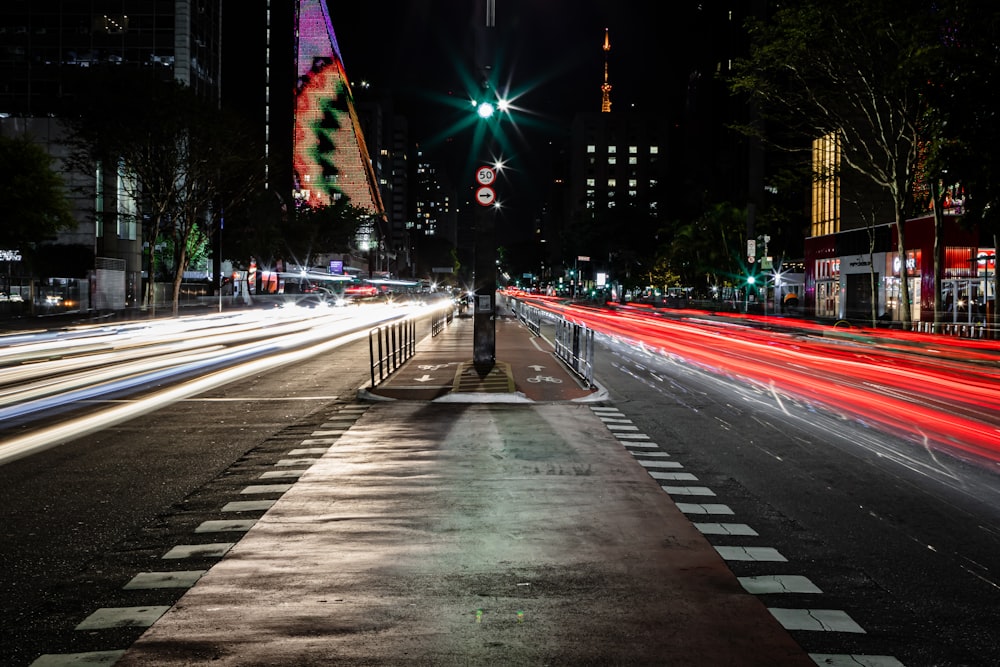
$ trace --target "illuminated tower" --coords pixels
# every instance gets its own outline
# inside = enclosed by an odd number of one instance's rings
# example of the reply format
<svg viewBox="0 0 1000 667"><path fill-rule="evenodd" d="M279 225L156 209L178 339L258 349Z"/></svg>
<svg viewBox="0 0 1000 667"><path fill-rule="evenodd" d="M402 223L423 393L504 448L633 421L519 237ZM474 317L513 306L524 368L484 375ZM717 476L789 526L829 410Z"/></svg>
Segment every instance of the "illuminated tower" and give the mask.
<svg viewBox="0 0 1000 667"><path fill-rule="evenodd" d="M384 209L371 161L357 115L351 90L325 0L299 0L296 19L296 81L293 141L293 160L294 196L297 202L317 206L329 205L346 196L352 205L369 210L378 220L384 217Z"/></svg>
<svg viewBox="0 0 1000 667"><path fill-rule="evenodd" d="M603 48L605 53L604 74L604 81L601 87L602 93L602 100L601 111L608 114L611 110L611 105L610 94L612 87L608 79L608 55L610 48L608 29L606 27L605 38Z"/></svg>

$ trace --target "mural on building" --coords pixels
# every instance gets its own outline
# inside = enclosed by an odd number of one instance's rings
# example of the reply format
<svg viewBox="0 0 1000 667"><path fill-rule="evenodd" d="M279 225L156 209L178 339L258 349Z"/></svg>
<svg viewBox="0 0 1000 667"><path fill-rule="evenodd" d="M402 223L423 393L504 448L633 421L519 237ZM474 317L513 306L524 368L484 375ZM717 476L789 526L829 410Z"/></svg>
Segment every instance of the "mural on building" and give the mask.
<svg viewBox="0 0 1000 667"><path fill-rule="evenodd" d="M299 203L315 206L326 206L343 197L348 198L351 204L381 215L384 210L356 111L350 87L325 0L299 0L298 8L297 74L293 156L294 196Z"/></svg>

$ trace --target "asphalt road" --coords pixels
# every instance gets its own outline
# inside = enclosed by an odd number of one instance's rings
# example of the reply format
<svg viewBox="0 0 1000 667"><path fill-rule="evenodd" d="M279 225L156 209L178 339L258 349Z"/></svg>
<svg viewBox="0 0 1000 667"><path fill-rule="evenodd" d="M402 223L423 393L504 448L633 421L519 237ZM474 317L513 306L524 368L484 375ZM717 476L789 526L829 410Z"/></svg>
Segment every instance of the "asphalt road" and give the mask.
<svg viewBox="0 0 1000 667"><path fill-rule="evenodd" d="M767 545L788 558L786 563L734 562L729 564L738 577L779 573L805 576L822 590L822 594L766 594L770 607L804 605L845 611L866 631L862 633L792 631L807 652L891 655L907 666L990 665L1000 662L1000 511L1000 485L995 465L966 462L813 409L808 404L783 401L735 381L714 378L685 365L618 345L610 348L600 343L596 358L597 376L622 411L717 495L710 502L724 503L759 535L754 537L708 536L714 544Z"/></svg>
<svg viewBox="0 0 1000 667"><path fill-rule="evenodd" d="M772 547L788 558L786 562L730 562L735 575L749 577L779 573L806 576L823 592L765 594L768 607L804 607L844 610L865 629L863 633L792 631L807 652L893 655L906 665L987 665L997 663L1000 584L1000 491L995 470L951 458L816 411L804 404L782 404L737 382L712 378L687 366L623 348L598 346L596 378L609 392L614 405L717 495L711 502L725 503L756 536L707 536L716 544ZM73 629L94 607L123 605L122 581L155 560L202 521L204 511L244 486L262 463L285 455L287 443L315 430L331 407L351 401L368 376L367 343L361 342L294 366L257 376L175 404L142 418L0 467L0 484L3 488L0 595L4 602L4 622L0 627L0 655L10 667L29 665L36 655L107 649L107 632L98 637ZM147 603L171 605L182 594L159 590ZM142 628L123 628L116 645L127 645L142 633Z"/></svg>
<svg viewBox="0 0 1000 667"><path fill-rule="evenodd" d="M107 634L100 638L73 628L97 607L116 606L122 598L122 586L136 570L160 558L179 535L189 535L200 522L199 511L247 484L257 460L285 456L288 441L314 429L322 420L319 415L334 404L354 402L357 390L369 378L367 340L296 365L262 374L174 404L142 417L0 467L0 486L4 491L0 514L3 537L0 541L0 596L5 621L0 625L0 662L7 667L27 666L42 653L70 653L107 649ZM142 628L121 629L117 645L127 645L141 634ZM148 604L172 604L183 591L160 593Z"/></svg>

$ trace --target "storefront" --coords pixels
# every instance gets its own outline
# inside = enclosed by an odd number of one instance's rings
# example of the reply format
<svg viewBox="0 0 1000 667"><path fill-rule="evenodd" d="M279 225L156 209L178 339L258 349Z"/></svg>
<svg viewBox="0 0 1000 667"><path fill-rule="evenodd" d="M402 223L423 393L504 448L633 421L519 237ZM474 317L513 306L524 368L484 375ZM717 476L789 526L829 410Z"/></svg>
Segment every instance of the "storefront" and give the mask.
<svg viewBox="0 0 1000 667"><path fill-rule="evenodd" d="M895 224L887 224L865 229L856 229L824 236L808 238L805 242L805 308L819 319L869 321L874 317L884 321L901 321L901 271ZM945 222L942 280L942 320L948 322L982 323L987 303L993 302L992 283L995 268L994 250L980 244L977 230L964 230L952 215ZM911 307L910 317L913 322L934 322L934 219L928 216L909 220L905 227L908 250L906 254L908 284Z"/></svg>

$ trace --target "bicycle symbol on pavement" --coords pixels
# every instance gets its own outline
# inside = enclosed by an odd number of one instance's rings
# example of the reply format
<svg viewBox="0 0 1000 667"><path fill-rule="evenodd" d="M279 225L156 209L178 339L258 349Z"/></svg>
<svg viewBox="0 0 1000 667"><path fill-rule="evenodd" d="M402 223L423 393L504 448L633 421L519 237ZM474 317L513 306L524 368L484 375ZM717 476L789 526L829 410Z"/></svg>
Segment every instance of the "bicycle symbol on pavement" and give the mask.
<svg viewBox="0 0 1000 667"><path fill-rule="evenodd" d="M441 364L426 364L418 365L418 370L433 371L438 370L442 368L446 368L454 363L452 362Z"/></svg>
<svg viewBox="0 0 1000 667"><path fill-rule="evenodd" d="M554 383L561 383L563 380L549 376L536 375L536 376L527 378L527 382L532 383L539 383L543 382Z"/></svg>

